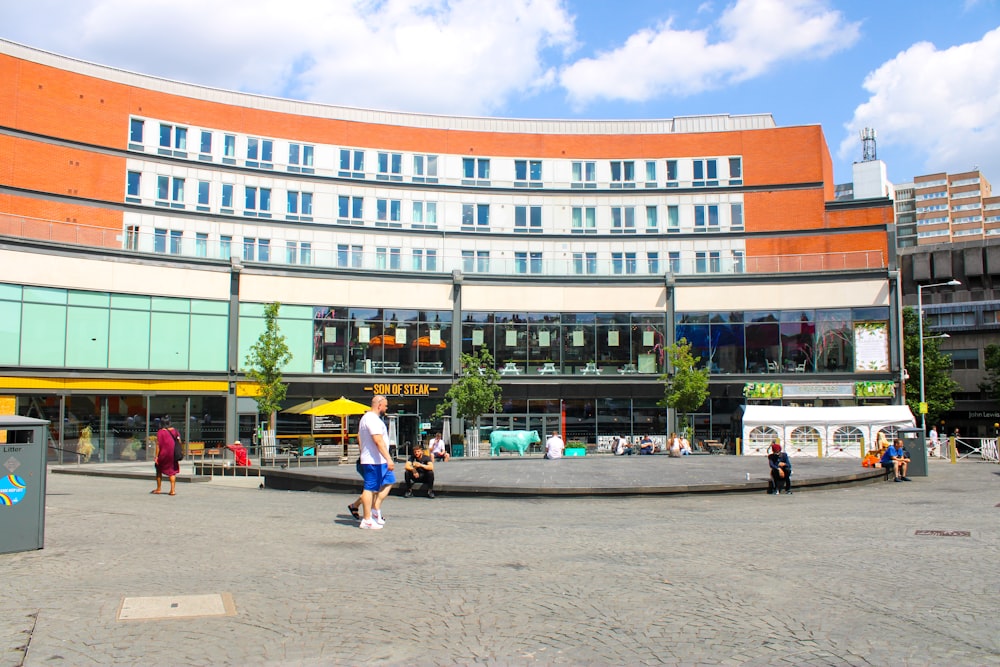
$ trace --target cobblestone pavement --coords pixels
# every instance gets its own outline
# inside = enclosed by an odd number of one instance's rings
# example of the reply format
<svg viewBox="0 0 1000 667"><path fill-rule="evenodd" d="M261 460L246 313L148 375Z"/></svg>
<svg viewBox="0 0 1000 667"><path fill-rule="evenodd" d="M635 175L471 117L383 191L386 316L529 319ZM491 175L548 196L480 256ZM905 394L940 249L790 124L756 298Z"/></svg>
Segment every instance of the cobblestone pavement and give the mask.
<svg viewBox="0 0 1000 667"><path fill-rule="evenodd" d="M549 498L389 498L384 508L388 523L382 531L361 531L347 513L348 494L262 490L230 482L179 485L177 497L153 496L146 480L49 475L44 550L1 555L0 665L479 665L561 664L572 665L1000 665L1000 467L979 462L931 463L930 476L902 484L884 483L797 493L790 496L742 495ZM123 597L231 593L237 612L232 616L118 622ZM967 531L968 536L918 535L921 531Z"/></svg>

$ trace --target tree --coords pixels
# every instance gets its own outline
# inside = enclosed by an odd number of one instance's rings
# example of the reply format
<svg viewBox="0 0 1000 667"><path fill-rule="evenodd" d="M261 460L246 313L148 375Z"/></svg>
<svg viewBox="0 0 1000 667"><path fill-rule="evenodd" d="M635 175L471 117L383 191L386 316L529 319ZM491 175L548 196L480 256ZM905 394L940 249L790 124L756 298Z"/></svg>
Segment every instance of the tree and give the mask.
<svg viewBox="0 0 1000 667"><path fill-rule="evenodd" d="M673 374L664 374L659 377L664 384L664 397L658 402L658 406L674 408L681 415L678 428L684 432L688 427L687 415L699 408L709 396L709 379L710 371L706 368L698 369L694 366L701 360L692 354L692 346L684 337L666 348L669 362L669 367L673 369Z"/></svg>
<svg viewBox="0 0 1000 667"><path fill-rule="evenodd" d="M986 376L985 381L979 384L979 388L995 401L1000 401L1000 345L994 344L989 344L984 349L984 368Z"/></svg>
<svg viewBox="0 0 1000 667"><path fill-rule="evenodd" d="M928 406L926 422L932 424L938 422L940 417L954 406L953 394L961 386L951 378L952 361L949 356L941 353L939 346L940 338L928 337L928 330L925 320L923 350L925 380L924 385L925 400ZM919 421L920 385L920 331L917 311L910 307L903 309L904 329L904 354L905 366L908 377L905 384L906 403Z"/></svg>
<svg viewBox="0 0 1000 667"><path fill-rule="evenodd" d="M453 403L457 414L475 427L481 415L496 412L501 409L502 388L498 384L499 374L494 367L494 360L487 348L480 347L478 353L462 354L460 358L460 375L445 395L446 400L438 405L432 418L441 418Z"/></svg>
<svg viewBox="0 0 1000 667"><path fill-rule="evenodd" d="M268 415L271 432L276 430L276 414L286 395L287 387L282 381L282 369L292 358L284 336L280 334L277 320L281 303L275 302L265 306L265 330L251 348L245 362L247 366L246 376L257 383L259 390L256 400L259 412Z"/></svg>

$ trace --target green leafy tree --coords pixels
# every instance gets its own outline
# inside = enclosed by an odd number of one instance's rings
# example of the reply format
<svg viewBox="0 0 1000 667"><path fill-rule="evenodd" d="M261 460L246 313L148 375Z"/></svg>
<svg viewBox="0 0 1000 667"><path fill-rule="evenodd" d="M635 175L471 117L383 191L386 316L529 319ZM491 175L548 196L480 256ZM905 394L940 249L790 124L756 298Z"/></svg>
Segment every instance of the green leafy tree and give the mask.
<svg viewBox="0 0 1000 667"><path fill-rule="evenodd" d="M938 338L928 338L928 328L925 321L923 331L924 335L923 348L925 381L924 386L925 400L928 406L926 422L930 424L937 423L940 417L954 406L953 393L961 388L951 377L952 359L940 351ZM904 328L904 359L908 378L905 385L906 402L919 422L920 384L920 336L918 315L915 309L908 307L903 310Z"/></svg>
<svg viewBox="0 0 1000 667"><path fill-rule="evenodd" d="M255 398L260 413L268 415L270 428L273 432L276 428L276 414L286 396L288 386L282 382L282 370L292 358L284 336L280 334L277 321L281 303L275 302L265 306L265 330L251 348L245 362L247 366L246 376L258 384L260 394Z"/></svg>
<svg viewBox="0 0 1000 667"><path fill-rule="evenodd" d="M502 388L498 385L499 373L495 370L493 357L485 347L480 347L477 353L462 354L460 358L460 375L445 395L446 400L438 405L432 418L439 418L445 415L453 403L457 414L473 426L477 425L479 417L484 414L497 412L501 409Z"/></svg>
<svg viewBox="0 0 1000 667"><path fill-rule="evenodd" d="M695 366L701 359L692 354L692 346L684 337L670 345L666 349L670 366L673 370L673 374L664 374L659 377L664 384L664 397L658 402L658 406L674 408L680 415L678 429L685 431L688 427L687 415L697 410L709 396L709 380L710 372L707 368L699 369Z"/></svg>
<svg viewBox="0 0 1000 667"><path fill-rule="evenodd" d="M985 381L979 384L979 388L987 394L992 400L1000 402L1000 345L994 344L989 344L984 349Z"/></svg>

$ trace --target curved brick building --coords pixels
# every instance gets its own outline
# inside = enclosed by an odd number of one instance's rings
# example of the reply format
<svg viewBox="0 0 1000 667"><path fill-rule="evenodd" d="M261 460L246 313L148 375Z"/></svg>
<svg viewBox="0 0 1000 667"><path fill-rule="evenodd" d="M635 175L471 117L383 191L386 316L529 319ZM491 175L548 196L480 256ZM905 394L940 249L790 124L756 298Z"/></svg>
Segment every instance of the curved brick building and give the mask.
<svg viewBox="0 0 1000 667"><path fill-rule="evenodd" d="M568 438L596 444L612 434L664 434L670 417L656 403L663 395L664 346L684 336L712 372L712 398L694 418L699 438L723 439L744 401L765 400L758 385L781 386L782 401L824 405L891 400L900 372L890 199L834 202L831 158L820 126L778 127L770 115L694 117L643 121L563 121L448 117L335 107L205 88L112 69L0 41L0 395L16 413L52 418L54 446L73 451L87 426L99 459L129 458L159 415L184 416L189 440L215 443L251 432L256 417L242 380L246 354L262 330L264 305L281 301L281 329L294 356L286 370L290 405L315 398L389 393L401 440L412 440L452 382L460 354L486 346L496 359L504 391L504 409L481 425L552 430L564 420Z"/></svg>

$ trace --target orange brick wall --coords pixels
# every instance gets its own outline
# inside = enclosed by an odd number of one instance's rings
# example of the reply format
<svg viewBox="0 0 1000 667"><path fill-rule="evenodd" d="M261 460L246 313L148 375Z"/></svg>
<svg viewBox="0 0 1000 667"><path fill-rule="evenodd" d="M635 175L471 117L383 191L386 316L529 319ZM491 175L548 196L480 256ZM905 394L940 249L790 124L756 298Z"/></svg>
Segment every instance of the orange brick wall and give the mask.
<svg viewBox="0 0 1000 667"><path fill-rule="evenodd" d="M121 247L121 241L114 238L121 234L123 226L122 212L99 207L50 201L34 198L0 194L0 232L33 238L111 247Z"/></svg>
<svg viewBox="0 0 1000 667"><path fill-rule="evenodd" d="M119 202L123 200L125 185L125 159L84 150L59 146L23 139L0 135L0 155L4 155L3 166L5 183L21 188L61 195Z"/></svg>
<svg viewBox="0 0 1000 667"><path fill-rule="evenodd" d="M482 132L413 128L322 119L208 102L114 83L0 55L0 95L10 103L0 117L6 125L33 132L118 148L126 147L129 114L242 133L312 142L416 152L525 157L599 159L744 155L746 185L829 181L830 196L833 188L828 151L819 125L747 131L649 135L550 135Z"/></svg>

